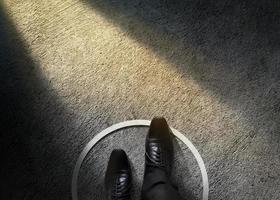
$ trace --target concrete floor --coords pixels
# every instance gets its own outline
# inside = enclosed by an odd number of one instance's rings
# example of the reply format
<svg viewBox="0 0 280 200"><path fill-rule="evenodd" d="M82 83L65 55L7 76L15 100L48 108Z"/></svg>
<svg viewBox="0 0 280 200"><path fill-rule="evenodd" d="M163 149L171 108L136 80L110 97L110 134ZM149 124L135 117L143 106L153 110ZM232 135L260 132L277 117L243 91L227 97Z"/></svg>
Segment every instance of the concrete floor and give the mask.
<svg viewBox="0 0 280 200"><path fill-rule="evenodd" d="M94 135L112 124L130 119L150 119L154 116L165 116L171 126L181 131L194 143L204 159L208 171L210 186L210 199L232 200L241 199L252 200L261 199L276 200L280 199L280 124L280 6L277 1L226 1L218 0L213 3L205 0L168 0L164 1L154 0L63 0L29 0L25 1L5 0L0 2L0 51L1 131L1 151L2 155L1 174L1 199L71 199L70 186L72 173L75 162L84 146ZM92 199L103 200L103 177L110 151L114 148L125 148L133 164L135 190L133 199L139 199L143 168L144 140L147 128L125 130L105 139L91 152L82 168L79 183L79 194L82 199ZM188 199L201 199L201 176L197 165L189 150L180 143L176 143L174 178L182 195Z"/></svg>

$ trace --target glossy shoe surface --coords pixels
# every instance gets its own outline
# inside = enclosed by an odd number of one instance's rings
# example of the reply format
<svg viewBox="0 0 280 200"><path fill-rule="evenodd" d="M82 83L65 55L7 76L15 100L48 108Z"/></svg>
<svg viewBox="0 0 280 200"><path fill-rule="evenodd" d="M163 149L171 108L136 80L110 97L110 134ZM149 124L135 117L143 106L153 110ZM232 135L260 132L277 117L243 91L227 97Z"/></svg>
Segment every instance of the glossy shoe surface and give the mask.
<svg viewBox="0 0 280 200"><path fill-rule="evenodd" d="M150 169L156 168L161 169L168 175L170 176L173 159L173 136L169 127L165 119L157 117L152 119L150 126L146 139L146 143L145 148L146 148L145 157L145 172Z"/></svg>
<svg viewBox="0 0 280 200"><path fill-rule="evenodd" d="M105 177L105 186L106 190L107 200L130 200L131 198L131 194L130 194L132 182L131 170L130 166L129 161L126 154L123 150L119 149L115 149L111 154L108 165Z"/></svg>

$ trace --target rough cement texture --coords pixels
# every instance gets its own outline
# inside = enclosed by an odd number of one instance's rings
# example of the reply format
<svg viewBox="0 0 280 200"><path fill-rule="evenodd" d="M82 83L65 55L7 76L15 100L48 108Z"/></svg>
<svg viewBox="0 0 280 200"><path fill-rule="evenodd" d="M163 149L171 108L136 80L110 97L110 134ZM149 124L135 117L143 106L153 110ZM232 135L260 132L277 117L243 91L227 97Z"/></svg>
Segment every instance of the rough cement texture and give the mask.
<svg viewBox="0 0 280 200"><path fill-rule="evenodd" d="M250 200L261 199L276 200L280 199L280 128L279 124L280 118L280 6L278 1L244 1L168 0L164 1L154 0L66 0L62 1L52 0L5 0L0 2L0 40L1 150L1 188L0 199L71 199L70 184L74 164L84 146L94 135L112 124L129 119L150 119L154 116L165 116L171 125L182 132L196 145L206 164L210 183L210 199L243 199ZM139 199L143 170L144 139L147 129L127 129L105 139L91 152L82 168L79 183L79 194L82 199L104 200L103 177L110 151L114 148L125 148L133 164L135 186L134 199ZM201 179L197 164L187 148L176 142L174 180L186 199L200 199L201 191Z"/></svg>

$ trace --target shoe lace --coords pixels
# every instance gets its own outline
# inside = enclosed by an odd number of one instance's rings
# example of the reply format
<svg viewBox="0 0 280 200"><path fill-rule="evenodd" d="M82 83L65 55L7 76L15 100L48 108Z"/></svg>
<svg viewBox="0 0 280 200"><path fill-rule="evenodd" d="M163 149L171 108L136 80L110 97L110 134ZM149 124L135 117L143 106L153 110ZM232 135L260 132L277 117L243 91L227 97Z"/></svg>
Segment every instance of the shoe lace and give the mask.
<svg viewBox="0 0 280 200"><path fill-rule="evenodd" d="M148 167L149 166L156 167L165 168L166 161L165 160L164 154L162 154L161 149L163 148L156 149L158 150L152 149L155 148L152 143L150 143L150 147L148 148L151 148L151 151L148 151L151 152L153 152L153 157L150 156L148 152L147 153L146 151L145 154L149 162L147 162Z"/></svg>
<svg viewBox="0 0 280 200"><path fill-rule="evenodd" d="M118 180L120 179L116 179L115 186L112 192L112 200L129 200L130 198L130 194L128 189L126 185L125 185L120 181ZM128 178L126 174L122 174L122 175L124 178Z"/></svg>

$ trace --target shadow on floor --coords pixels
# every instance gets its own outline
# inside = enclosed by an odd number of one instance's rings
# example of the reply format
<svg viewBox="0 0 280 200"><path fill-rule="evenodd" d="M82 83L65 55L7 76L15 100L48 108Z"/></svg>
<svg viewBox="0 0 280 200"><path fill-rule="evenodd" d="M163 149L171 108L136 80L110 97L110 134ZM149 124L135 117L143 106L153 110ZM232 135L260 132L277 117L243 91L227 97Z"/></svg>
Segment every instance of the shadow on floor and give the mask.
<svg viewBox="0 0 280 200"><path fill-rule="evenodd" d="M132 38L154 50L154 52L173 65L183 78L191 78L198 82L200 86L216 96L219 102L225 103L245 116L244 120L255 129L249 135L243 137L254 137L258 134L267 134L271 141L279 141L280 99L280 22L279 3L273 0L252 2L253 1L227 1L187 0L183 1L175 0L167 0L163 1L157 0L82 0L110 21L120 27Z"/></svg>
<svg viewBox="0 0 280 200"><path fill-rule="evenodd" d="M1 89L0 112L1 135L0 139L1 157L1 199L70 199L70 184L74 161L78 152L79 142L76 144L71 143L70 139L74 137L71 131L71 127L73 115L66 110L64 106L50 86L49 82L45 79L38 64L32 58L23 38L21 38L15 26L6 12L2 3L0 3L0 83Z"/></svg>

